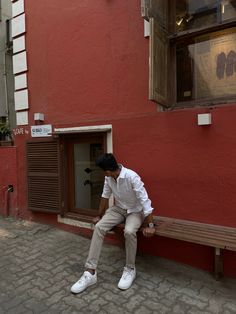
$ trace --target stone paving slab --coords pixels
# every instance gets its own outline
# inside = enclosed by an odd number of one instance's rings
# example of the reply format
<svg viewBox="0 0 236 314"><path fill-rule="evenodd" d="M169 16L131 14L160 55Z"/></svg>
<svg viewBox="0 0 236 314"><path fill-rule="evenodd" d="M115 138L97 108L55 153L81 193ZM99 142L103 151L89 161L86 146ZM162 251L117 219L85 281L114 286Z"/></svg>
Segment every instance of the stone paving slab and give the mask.
<svg viewBox="0 0 236 314"><path fill-rule="evenodd" d="M225 278L217 282L212 275L206 272L157 257L141 255L137 256L137 277L132 287L126 291L120 291L117 286L122 270L125 258L124 251L120 248L104 244L98 271L98 283L79 295L70 294L70 287L79 277L83 270L84 262L87 256L90 240L86 238L45 225L11 218L4 218L0 216L0 314L56 314L60 313L67 314L79 313L136 314L166 313L171 314L211 314L236 314L236 280Z"/></svg>

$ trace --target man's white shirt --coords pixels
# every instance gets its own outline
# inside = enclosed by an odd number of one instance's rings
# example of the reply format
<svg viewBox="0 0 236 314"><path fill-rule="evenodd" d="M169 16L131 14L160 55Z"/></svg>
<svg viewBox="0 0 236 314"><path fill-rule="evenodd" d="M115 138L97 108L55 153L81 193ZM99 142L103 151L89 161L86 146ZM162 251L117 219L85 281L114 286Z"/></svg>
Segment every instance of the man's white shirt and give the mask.
<svg viewBox="0 0 236 314"><path fill-rule="evenodd" d="M105 179L102 197L109 199L112 194L113 194L115 201L115 205L121 208L126 209L128 213L139 212L143 211L145 217L149 215L153 210L150 199L149 200L148 195L140 176L136 172L121 165L120 164L121 170L119 176L116 180L114 178L105 176Z"/></svg>

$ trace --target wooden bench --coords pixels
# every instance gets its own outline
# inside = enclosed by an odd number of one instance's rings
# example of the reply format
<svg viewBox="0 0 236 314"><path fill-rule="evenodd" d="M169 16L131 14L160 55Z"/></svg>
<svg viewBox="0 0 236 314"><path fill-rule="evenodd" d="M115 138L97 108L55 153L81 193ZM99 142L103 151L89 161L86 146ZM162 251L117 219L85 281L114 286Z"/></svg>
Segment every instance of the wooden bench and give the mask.
<svg viewBox="0 0 236 314"><path fill-rule="evenodd" d="M208 224L191 221L177 219L157 216L154 220L156 225L155 230L155 235L189 242L212 247L214 248L214 275L217 280L223 275L223 261L222 250L227 250L236 251L236 228L234 228L217 225ZM120 224L122 225L117 226L114 231L120 234L120 230L124 228L124 225Z"/></svg>

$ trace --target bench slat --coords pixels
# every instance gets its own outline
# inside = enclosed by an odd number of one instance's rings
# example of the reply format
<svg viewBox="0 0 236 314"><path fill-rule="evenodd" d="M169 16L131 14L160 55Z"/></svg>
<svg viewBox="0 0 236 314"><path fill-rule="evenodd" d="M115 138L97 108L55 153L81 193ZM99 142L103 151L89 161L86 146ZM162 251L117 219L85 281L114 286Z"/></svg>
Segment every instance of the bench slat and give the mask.
<svg viewBox="0 0 236 314"><path fill-rule="evenodd" d="M236 233L229 232L225 233L226 232L220 232L217 230L207 230L189 227L184 226L184 233L195 234L199 236L200 237L210 237L214 239L217 239L226 241L231 241L235 242L235 247L236 245ZM183 226L175 224L170 224L172 225L164 225L162 228L162 225L158 226L157 229L166 230L166 231L169 230L174 231L181 234L182 232L183 234Z"/></svg>
<svg viewBox="0 0 236 314"><path fill-rule="evenodd" d="M209 236L201 237L199 234L187 232L183 234L184 233L175 232L169 229L163 230L159 230L157 226L156 231L156 235L162 236L185 241L204 245L208 245L212 247L216 247L229 250L236 251L236 246L235 241L233 238L231 241L227 240L227 241L219 239L213 238L215 237Z"/></svg>
<svg viewBox="0 0 236 314"><path fill-rule="evenodd" d="M221 228L218 227L220 226L216 226L216 228L212 227L211 228L207 226L204 225L204 226L192 224L186 224L173 221L174 222L159 222L158 220L157 225L161 226L164 225L169 226L173 226L181 228L189 229L194 230L208 230L209 232L224 233L236 236L236 228L228 228L226 229L225 227Z"/></svg>
<svg viewBox="0 0 236 314"><path fill-rule="evenodd" d="M173 223L178 224L182 226L188 226L195 227L203 229L223 231L235 233L236 232L236 228L223 226L219 225L215 225L197 222L194 221L177 219L165 217L160 216L155 219L156 224L161 223Z"/></svg>
<svg viewBox="0 0 236 314"><path fill-rule="evenodd" d="M207 230L209 232L214 233L214 232L218 234L224 234L236 237L236 229L231 230L233 229L232 228L228 230L229 229L221 228L223 229L216 227L218 228L210 228L197 225L191 225L187 224L187 225L176 222L171 222L173 223L161 223L159 224L160 226L164 224L165 225L173 226L176 228L185 228L185 230L191 229L192 230L201 231L205 231Z"/></svg>
<svg viewBox="0 0 236 314"><path fill-rule="evenodd" d="M163 236L171 238L185 241L209 246L236 251L236 228L227 227L196 222L176 219L164 217L158 217L156 224L157 224L156 231L156 235Z"/></svg>

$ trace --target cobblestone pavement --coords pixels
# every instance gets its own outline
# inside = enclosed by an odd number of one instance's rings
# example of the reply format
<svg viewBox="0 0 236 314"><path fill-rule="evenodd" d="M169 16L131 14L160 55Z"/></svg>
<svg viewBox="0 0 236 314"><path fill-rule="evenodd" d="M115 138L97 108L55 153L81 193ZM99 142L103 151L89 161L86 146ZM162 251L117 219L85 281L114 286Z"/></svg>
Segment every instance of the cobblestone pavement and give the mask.
<svg viewBox="0 0 236 314"><path fill-rule="evenodd" d="M177 314L188 313L222 313L227 314L236 313L236 280L224 278L220 281L215 281L212 274L156 257L142 256L137 256L137 277L132 287L126 291L121 291L116 287L122 271L124 260L124 251L117 247L104 244L98 272L98 283L77 296L70 293L70 287L78 279L81 274L89 246L90 240L71 233L62 231L50 226L9 218L0 217L0 314L16 314L41 313L54 314L63 313L67 314L80 313L138 314L161 313Z"/></svg>

